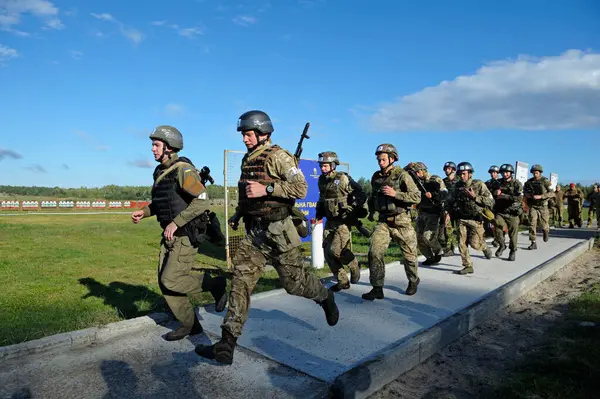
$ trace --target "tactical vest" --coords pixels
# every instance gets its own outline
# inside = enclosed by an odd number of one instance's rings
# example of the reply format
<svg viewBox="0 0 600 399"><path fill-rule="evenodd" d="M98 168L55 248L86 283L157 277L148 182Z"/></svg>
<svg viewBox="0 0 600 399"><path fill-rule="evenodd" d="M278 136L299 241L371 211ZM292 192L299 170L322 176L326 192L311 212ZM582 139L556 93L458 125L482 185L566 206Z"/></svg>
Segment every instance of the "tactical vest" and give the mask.
<svg viewBox="0 0 600 399"><path fill-rule="evenodd" d="M320 197L325 215L326 219L333 219L340 216L340 209L346 209L348 206L348 198L344 196L340 189L340 177L346 174L342 172L333 172L336 174L332 177L329 177L322 174L319 178L318 183Z"/></svg>
<svg viewBox="0 0 600 399"><path fill-rule="evenodd" d="M454 185L455 194L454 199L454 210L455 218L467 220L482 220L481 212L484 209L478 205L473 198L470 197L465 191L480 180L472 180L471 186L468 186L461 180Z"/></svg>
<svg viewBox="0 0 600 399"><path fill-rule="evenodd" d="M454 187L456 184L460 179L459 179L455 177L454 180L450 180L449 177L446 177L442 179L448 191L451 192Z"/></svg>
<svg viewBox="0 0 600 399"><path fill-rule="evenodd" d="M288 199L264 196L259 198L247 198L245 190L246 184L250 181L255 181L265 185L279 182L282 180L269 177L267 169L267 163L277 150L281 149L278 145L273 145L265 149L257 156L250 160L246 157L242 162L241 175L238 183L239 201L239 205L243 216L247 216L264 221L276 221L285 219L289 214L289 208L295 205L294 199Z"/></svg>
<svg viewBox="0 0 600 399"><path fill-rule="evenodd" d="M151 191L152 199L151 205L154 213L163 230L181 211L183 211L195 197L189 194L179 186L178 177L178 168L174 168L156 184L153 187ZM172 164L168 166L158 165L153 173L154 181L169 167L180 162L185 162L193 165L190 160L184 157L180 157Z"/></svg>
<svg viewBox="0 0 600 399"><path fill-rule="evenodd" d="M521 199L516 200L512 199L500 198L495 199L494 212L500 214L504 214L514 216L518 216L522 214L523 210L523 205ZM499 184L499 188L503 194L512 196L516 196L520 194L520 188L518 183L513 178L511 181L507 181L503 178L498 180Z"/></svg>
<svg viewBox="0 0 600 399"><path fill-rule="evenodd" d="M374 209L380 214L386 216L391 216L406 212L411 208L412 204L405 202L383 194L380 190L386 185L391 187L397 191L407 192L408 190L403 178L406 172L400 167L397 166L392 168L388 174L384 174L380 171L375 173L372 179L372 191L374 195Z"/></svg>
<svg viewBox="0 0 600 399"><path fill-rule="evenodd" d="M427 198L424 192L421 192L421 201L418 205L418 209L426 213L439 214L442 210L442 203L437 202L436 200ZM440 192L440 184L434 180L437 176L439 179L439 176L431 175L425 181L421 180L422 183L426 191L432 194Z"/></svg>
<svg viewBox="0 0 600 399"><path fill-rule="evenodd" d="M530 178L527 182L529 187L526 192L533 195L545 195L548 191L545 184L547 180L543 175L538 181L534 178ZM527 198L528 205L533 206L542 206L547 203L547 199L541 199L537 200L533 198Z"/></svg>
<svg viewBox="0 0 600 399"><path fill-rule="evenodd" d="M496 192L501 186L501 180L503 179L490 179L485 182L485 184L488 189L492 194L493 197L496 198Z"/></svg>

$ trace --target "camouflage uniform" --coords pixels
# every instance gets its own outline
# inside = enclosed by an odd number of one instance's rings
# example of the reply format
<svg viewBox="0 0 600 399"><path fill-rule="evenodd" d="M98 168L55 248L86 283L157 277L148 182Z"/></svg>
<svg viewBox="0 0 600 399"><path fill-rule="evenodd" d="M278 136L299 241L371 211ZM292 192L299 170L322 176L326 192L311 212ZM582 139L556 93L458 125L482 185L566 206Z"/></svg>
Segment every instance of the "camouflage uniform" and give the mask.
<svg viewBox="0 0 600 399"><path fill-rule="evenodd" d="M597 221L597 229L600 229L600 191L597 191L592 193L592 198L594 202L596 215Z"/></svg>
<svg viewBox="0 0 600 399"><path fill-rule="evenodd" d="M328 175L322 174L318 182L320 196L317 206L317 219L326 218L323 243L324 254L331 271L339 283L332 290L336 291L342 288L349 288L350 284L347 273L343 266L347 265L351 273L351 280L353 284L358 282L360 277L360 269L356 258L350 249L351 241L349 218L354 211L349 197L360 198L358 207L364 205L366 197L361 188L351 177L344 173L333 170Z"/></svg>
<svg viewBox="0 0 600 399"><path fill-rule="evenodd" d="M588 217L587 224L588 222L588 227L591 227L593 218L596 214L596 202L594 195L595 191L598 187L594 185L594 190L589 194L587 199L589 204L588 213Z"/></svg>
<svg viewBox="0 0 600 399"><path fill-rule="evenodd" d="M229 308L221 327L229 332L235 337L242 335L242 328L247 320L250 304L250 296L267 263L271 263L277 272L284 289L291 294L319 301L325 300L329 293L317 277L303 268L300 250L301 240L289 214L288 206L293 206L295 199L304 198L307 192L307 183L293 156L287 151L277 146L273 146L268 143L257 148L251 153L245 155L242 161L242 174L239 186L239 203L236 213L243 216L247 234L242 240L232 259L233 275L229 300ZM251 179L251 174L259 174L251 171L251 164L263 166L266 170L265 182L274 183L273 199L266 197L259 198L255 201L245 198L244 184ZM257 216L253 215L255 209Z"/></svg>
<svg viewBox="0 0 600 399"><path fill-rule="evenodd" d="M441 246L444 250L444 256L448 256L453 254L455 246L458 240L457 237L457 233L455 221L450 214L450 219L448 223L444 223L444 228L442 228L439 237ZM456 177L452 180L448 177L443 178L444 185L450 194L454 186L460 179Z"/></svg>
<svg viewBox="0 0 600 399"><path fill-rule="evenodd" d="M495 196L495 201L494 208L496 228L495 229L495 239L500 244L495 256L500 256L505 248L504 228L507 227L510 241L509 246L510 253L509 259L514 261L514 254L517 250L517 246L520 217L523 211L522 201L523 187L519 181L511 177L510 181L503 178L499 180L499 185L500 195Z"/></svg>
<svg viewBox="0 0 600 399"><path fill-rule="evenodd" d="M409 210L412 205L420 203L421 199L421 194L412 178L400 166L393 166L386 171L376 171L371 179L372 191L369 200L369 211L372 215L376 210L379 214L377 224L370 239L369 257L370 283L375 288L380 288L384 286L385 274L385 266L384 255L392 239L398 244L403 254L403 262L408 281L414 283L418 281L418 256L416 232L412 225ZM392 187L397 192L395 197L386 196L381 191L385 185Z"/></svg>
<svg viewBox="0 0 600 399"><path fill-rule="evenodd" d="M548 241L549 227L549 219L548 200L554 196L554 191L552 190L550 181L543 176L538 179L532 177L525 182L523 190L527 198L527 203L529 210L529 239L532 243L529 249L536 249L536 229L539 220L544 237L544 241ZM535 195L540 195L541 197L538 201L532 197Z"/></svg>
<svg viewBox="0 0 600 399"><path fill-rule="evenodd" d="M497 234L496 236L494 225L489 221L484 221L484 227L485 235L489 237L494 237L493 244L495 247L501 243L496 240ZM485 183L486 186L495 199L495 192L499 189L500 185L500 179L489 178ZM504 238L501 239L504 240Z"/></svg>
<svg viewBox="0 0 600 399"><path fill-rule="evenodd" d="M564 200L564 192L561 190L555 190L554 195L554 199L552 200L552 204L549 200L549 211L555 227L561 227L562 225L563 217L562 219Z"/></svg>
<svg viewBox="0 0 600 399"><path fill-rule="evenodd" d="M583 192L575 186L570 188L564 192L564 196L567 200L568 217L569 221L569 226L571 229L575 225L582 228L582 207L584 196Z"/></svg>
<svg viewBox="0 0 600 399"><path fill-rule="evenodd" d="M491 251L485 242L484 235L483 219L481 212L486 208L491 208L495 205L491 194L483 182L470 178L466 182L460 181L456 184L450 194L447 205L456 220L458 231L459 249L463 267L459 274L473 273L473 266L468 247L469 244L474 250L483 251L487 258L491 258ZM472 189L475 194L475 198L471 198L466 191Z"/></svg>

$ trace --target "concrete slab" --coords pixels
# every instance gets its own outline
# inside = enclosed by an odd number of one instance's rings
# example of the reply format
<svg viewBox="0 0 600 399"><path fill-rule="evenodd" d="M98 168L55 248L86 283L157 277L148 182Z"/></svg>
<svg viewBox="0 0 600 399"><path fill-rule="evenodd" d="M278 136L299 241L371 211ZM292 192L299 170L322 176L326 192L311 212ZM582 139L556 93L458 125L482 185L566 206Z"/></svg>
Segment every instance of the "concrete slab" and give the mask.
<svg viewBox="0 0 600 399"><path fill-rule="evenodd" d="M0 362L0 398L46 398L50 399L83 398L236 398L244 399L281 398L311 398L326 397L329 385L276 362L242 349L236 352L236 361L231 367L220 367L211 362L206 362L194 353L195 344L208 343L209 339L202 335L176 342L166 342L160 336L171 329L159 326L138 334L118 337L101 345L59 352L50 352L6 360Z"/></svg>
<svg viewBox="0 0 600 399"><path fill-rule="evenodd" d="M334 328L327 326L322 309L312 301L288 295L281 291L253 297L249 320L238 343L243 347L319 379L331 383L339 376L367 360L409 338L415 336L475 303L491 292L516 279L548 260L584 241L570 238L552 238L547 244L540 240L537 251L527 251L527 237L520 236L516 262L495 258L488 260L480 253L472 253L476 274L464 276L451 273L461 268L460 256L444 258L441 264L431 267L419 267L421 282L418 293L411 297L404 295L407 282L402 266L397 263L389 264L386 270L385 300L371 302L362 300L360 295L370 289L368 271L363 271L361 281L350 289L337 294L336 300L340 309L340 321ZM222 315L213 313L208 309L200 309L199 316L205 329L219 335Z"/></svg>

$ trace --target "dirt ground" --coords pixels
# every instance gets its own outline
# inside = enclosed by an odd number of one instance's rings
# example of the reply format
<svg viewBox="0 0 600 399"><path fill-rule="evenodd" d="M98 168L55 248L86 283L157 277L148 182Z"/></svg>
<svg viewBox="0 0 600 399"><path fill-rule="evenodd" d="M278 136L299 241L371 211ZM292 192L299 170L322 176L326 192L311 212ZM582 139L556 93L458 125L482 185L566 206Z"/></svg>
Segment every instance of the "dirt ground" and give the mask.
<svg viewBox="0 0 600 399"><path fill-rule="evenodd" d="M481 325L419 365L392 382L370 397L370 399L396 398L455 399L479 398L502 381L504 375L514 363L522 358L529 348L542 343L549 328L566 322L565 318L568 302L593 284L600 281L600 251L596 249L585 253L515 302Z"/></svg>

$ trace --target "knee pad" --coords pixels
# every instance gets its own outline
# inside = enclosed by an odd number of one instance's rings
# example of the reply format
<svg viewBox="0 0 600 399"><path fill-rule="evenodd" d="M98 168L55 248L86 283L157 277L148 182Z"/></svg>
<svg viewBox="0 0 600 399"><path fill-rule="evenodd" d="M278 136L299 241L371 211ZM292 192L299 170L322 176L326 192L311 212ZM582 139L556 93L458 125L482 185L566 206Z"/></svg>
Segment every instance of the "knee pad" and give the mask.
<svg viewBox="0 0 600 399"><path fill-rule="evenodd" d="M342 250L340 256L340 260L342 264L347 265L352 262L355 258L355 256L351 250L346 248L347 249Z"/></svg>

